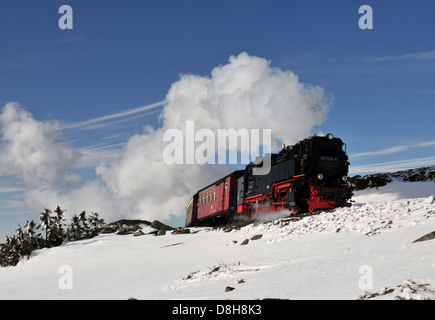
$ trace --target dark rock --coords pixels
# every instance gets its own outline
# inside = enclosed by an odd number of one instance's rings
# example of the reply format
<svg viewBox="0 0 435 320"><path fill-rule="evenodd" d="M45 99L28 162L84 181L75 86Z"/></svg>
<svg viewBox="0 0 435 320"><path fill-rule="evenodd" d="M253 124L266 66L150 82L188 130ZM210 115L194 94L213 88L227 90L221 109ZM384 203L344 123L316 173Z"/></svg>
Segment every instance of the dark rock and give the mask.
<svg viewBox="0 0 435 320"><path fill-rule="evenodd" d="M225 292L229 292L234 290L236 288L228 286L225 288Z"/></svg>
<svg viewBox="0 0 435 320"><path fill-rule="evenodd" d="M190 229L186 228L177 228L173 230L172 233L173 234L190 234Z"/></svg>
<svg viewBox="0 0 435 320"><path fill-rule="evenodd" d="M124 227L119 228L116 232L116 234L120 235L124 235L132 233L131 232L131 231Z"/></svg>
<svg viewBox="0 0 435 320"><path fill-rule="evenodd" d="M115 233L117 230L118 229L117 226L113 225L110 226L108 225L104 227L99 230L99 232L104 234Z"/></svg>
<svg viewBox="0 0 435 320"><path fill-rule="evenodd" d="M247 245L249 243L249 239L245 239L240 245Z"/></svg>
<svg viewBox="0 0 435 320"><path fill-rule="evenodd" d="M252 221L250 220L240 220L242 221L237 221L230 223L232 224L226 224L228 225L214 227L214 229L220 229L224 231L225 232L230 232L234 230L239 230L243 227L248 225L252 223Z"/></svg>
<svg viewBox="0 0 435 320"><path fill-rule="evenodd" d="M166 230L167 229L163 228L159 230L157 234L157 236L165 235L166 234Z"/></svg>
<svg viewBox="0 0 435 320"><path fill-rule="evenodd" d="M214 272L218 272L220 270L220 266L217 266L215 267L208 273L209 275L213 273Z"/></svg>
<svg viewBox="0 0 435 320"><path fill-rule="evenodd" d="M413 243L417 242L421 242L429 240L431 240L435 239L435 231L431 232L413 241Z"/></svg>
<svg viewBox="0 0 435 320"><path fill-rule="evenodd" d="M142 224L151 225L151 222L147 221L148 220L130 219L123 219L119 220L108 225L116 224L123 225L130 225L130 226L134 225L138 225Z"/></svg>
<svg viewBox="0 0 435 320"><path fill-rule="evenodd" d="M107 234L108 233L115 233L123 235L135 233L134 232L141 229L141 224L150 225L152 223L146 220L136 220L122 219L117 221L116 221L106 225L99 229L99 233Z"/></svg>
<svg viewBox="0 0 435 320"><path fill-rule="evenodd" d="M143 230L137 230L134 234L134 236L141 236L145 234L145 233L141 231Z"/></svg>
<svg viewBox="0 0 435 320"><path fill-rule="evenodd" d="M151 227L158 230L164 229L167 230L173 230L174 228L170 226L166 225L161 222L157 220L155 220L151 223Z"/></svg>
<svg viewBox="0 0 435 320"><path fill-rule="evenodd" d="M259 235L254 235L253 238L252 236L250 240L257 240L261 238L262 238L262 234L257 234Z"/></svg>

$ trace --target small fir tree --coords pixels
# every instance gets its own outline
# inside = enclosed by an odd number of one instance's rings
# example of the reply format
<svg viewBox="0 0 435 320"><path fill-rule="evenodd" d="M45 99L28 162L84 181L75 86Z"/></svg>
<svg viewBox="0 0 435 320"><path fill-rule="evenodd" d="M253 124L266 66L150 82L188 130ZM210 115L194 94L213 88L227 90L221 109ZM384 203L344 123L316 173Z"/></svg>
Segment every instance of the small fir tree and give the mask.
<svg viewBox="0 0 435 320"><path fill-rule="evenodd" d="M39 224L37 226L34 221L27 221L24 230L19 226L14 236L10 237L6 236L5 241L0 244L0 267L15 266L24 257L30 257L32 251L47 247L57 246L62 244L65 240L74 241L91 238L97 235L100 228L105 225L104 219L99 218L98 213L93 213L87 218L86 211L82 211L79 215L74 215L69 226L65 229L64 220L64 210L58 205L53 212L49 209L45 209L40 215L38 219ZM45 231L45 239L40 233L36 233L35 229L41 229Z"/></svg>
<svg viewBox="0 0 435 320"><path fill-rule="evenodd" d="M50 247L48 239L51 231L50 228L50 218L51 210L49 209L44 209L44 210L40 215L38 220L39 222L39 226L38 224L37 229L42 228L44 231L45 229L45 242L44 246L46 246Z"/></svg>

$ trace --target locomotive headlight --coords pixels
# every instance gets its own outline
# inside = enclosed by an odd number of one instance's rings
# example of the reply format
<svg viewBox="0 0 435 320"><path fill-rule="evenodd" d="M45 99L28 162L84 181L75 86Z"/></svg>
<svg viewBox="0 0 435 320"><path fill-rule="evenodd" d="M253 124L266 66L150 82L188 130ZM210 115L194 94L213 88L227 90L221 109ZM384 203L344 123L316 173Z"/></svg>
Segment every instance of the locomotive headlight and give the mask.
<svg viewBox="0 0 435 320"><path fill-rule="evenodd" d="M334 138L333 134L330 133L326 135L326 138L330 140L332 140Z"/></svg>
<svg viewBox="0 0 435 320"><path fill-rule="evenodd" d="M343 176L342 179L343 182L346 182L348 180L347 176Z"/></svg>
<svg viewBox="0 0 435 320"><path fill-rule="evenodd" d="M322 180L323 179L323 175L322 174L318 174L317 177L318 180Z"/></svg>

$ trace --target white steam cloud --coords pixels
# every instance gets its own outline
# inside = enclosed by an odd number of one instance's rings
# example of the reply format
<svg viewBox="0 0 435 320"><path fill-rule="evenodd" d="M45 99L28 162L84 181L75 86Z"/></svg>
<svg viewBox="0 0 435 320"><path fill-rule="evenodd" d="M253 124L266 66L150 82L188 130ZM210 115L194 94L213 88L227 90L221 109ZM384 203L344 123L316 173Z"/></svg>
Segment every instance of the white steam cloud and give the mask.
<svg viewBox="0 0 435 320"><path fill-rule="evenodd" d="M231 55L228 64L214 68L211 73L211 77L205 77L194 75L183 75L180 80L172 85L167 95L168 104L162 112L163 128L184 128L185 120L193 120L198 128L209 128L215 131L220 128L272 129L274 142L282 141L295 142L311 133L314 126L319 125L325 121L328 109L328 105L322 88L300 83L298 78L294 73L270 67L270 61L243 52L236 57Z"/></svg>
<svg viewBox="0 0 435 320"><path fill-rule="evenodd" d="M182 216L188 200L198 190L235 169L224 166L213 165L168 165L163 160L163 153L169 142L162 141L165 130L176 128L184 132L186 121L195 121L195 129L208 128L215 132L219 129L271 129L275 149L281 141L291 144L311 134L314 127L325 122L328 110L328 103L322 88L301 83L295 73L272 68L269 61L243 52L236 56L231 56L228 63L213 69L210 76L182 75L178 81L173 83L166 96L166 103L160 115L161 127L155 129L146 127L143 133L132 136L128 141L120 158L107 165L99 165L96 169L98 180L87 182L75 189L61 192L46 186L59 178L62 174L69 179L68 170L78 159L79 154L68 145L58 142L59 127L54 123L39 123L15 105L6 105L0 118L3 145L2 174L14 174L32 189L25 196L26 204L40 210L44 207L53 207L58 204L73 213L81 210L96 211L107 220L118 219L122 217L167 220L174 216ZM40 180L46 181L43 188L36 187ZM39 139L34 145L33 139Z"/></svg>

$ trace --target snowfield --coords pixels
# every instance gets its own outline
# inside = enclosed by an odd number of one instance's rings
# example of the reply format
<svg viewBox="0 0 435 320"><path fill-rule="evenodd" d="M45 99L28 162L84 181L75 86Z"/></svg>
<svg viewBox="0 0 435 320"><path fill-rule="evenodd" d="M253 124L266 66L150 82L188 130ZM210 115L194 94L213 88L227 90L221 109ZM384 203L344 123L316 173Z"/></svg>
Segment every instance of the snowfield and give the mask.
<svg viewBox="0 0 435 320"><path fill-rule="evenodd" d="M302 299L435 299L435 239L421 242L413 241L435 230L435 184L431 182L394 182L378 190L361 191L354 198L355 202L352 207L305 217L301 219L283 218L268 222L256 223L229 232L207 228L192 228L190 234L145 235L141 236L106 234L88 240L65 243L59 247L35 251L29 260L23 260L15 267L0 268L0 299L220 299L263 299L267 298ZM146 226L144 232L150 232L150 227ZM418 198L417 189L422 192Z"/></svg>

